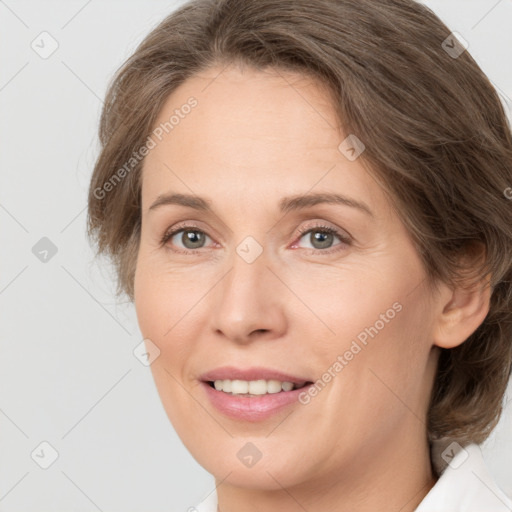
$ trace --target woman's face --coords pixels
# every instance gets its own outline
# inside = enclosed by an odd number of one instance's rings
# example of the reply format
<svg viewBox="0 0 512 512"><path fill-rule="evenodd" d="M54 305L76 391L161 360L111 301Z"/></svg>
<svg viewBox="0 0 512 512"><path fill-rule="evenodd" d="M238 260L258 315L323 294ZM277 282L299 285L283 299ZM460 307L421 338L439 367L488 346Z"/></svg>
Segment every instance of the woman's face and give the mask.
<svg viewBox="0 0 512 512"><path fill-rule="evenodd" d="M198 462L225 484L274 489L363 474L380 473L392 460L407 459L426 446L425 414L435 371L436 351L431 350L435 301L429 296L422 264L404 228L377 182L369 175L358 155L363 146L340 130L326 92L309 79L288 73L214 68L188 80L168 98L158 117L155 145L144 161L142 195L142 233L135 278L135 304L141 334L161 351L150 366L164 407L180 438ZM297 390L277 392L283 381L314 384ZM344 201L317 201L323 194L343 196ZM217 380L235 395L209 386L208 380ZM160 198L174 194L185 196L153 206ZM179 229L162 244L165 233Z"/></svg>

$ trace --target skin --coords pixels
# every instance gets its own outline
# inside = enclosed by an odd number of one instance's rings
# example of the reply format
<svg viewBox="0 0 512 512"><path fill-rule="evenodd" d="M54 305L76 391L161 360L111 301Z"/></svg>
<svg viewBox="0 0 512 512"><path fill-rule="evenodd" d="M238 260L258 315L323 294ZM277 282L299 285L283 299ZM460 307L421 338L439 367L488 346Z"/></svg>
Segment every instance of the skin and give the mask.
<svg viewBox="0 0 512 512"><path fill-rule="evenodd" d="M413 511L434 484L427 439L426 414L440 347L451 348L463 342L483 322L489 306L489 288L452 289L441 283L435 292L427 288L423 266L407 232L382 189L366 170L362 156L351 162L337 147L347 136L340 127L326 91L315 81L288 72L214 67L187 80L167 98L155 126L166 121L193 95L199 104L146 156L143 167L141 240L135 276L135 306L141 333L159 347L160 354L151 366L158 392L171 423L194 458L215 477L220 509L224 512L279 511ZM314 381L327 371L365 328L371 326L396 302L403 307L307 405L297 403L266 420L254 422L231 419L218 412L208 400L197 378L203 373L223 365L272 367ZM366 203L374 216L345 205L322 204L284 215L277 209L281 197L312 192L337 192ZM212 201L213 214L176 204L148 210L160 194L170 192L199 195ZM175 252L194 248L179 232L163 246L159 243L166 231L184 221L207 234L193 254ZM336 228L353 239L347 244L335 236L323 246L312 237L316 232L300 235L298 228L314 228L318 223ZM264 251L250 264L238 255L235 248L251 235ZM253 467L245 467L236 455L249 440L263 455Z"/></svg>

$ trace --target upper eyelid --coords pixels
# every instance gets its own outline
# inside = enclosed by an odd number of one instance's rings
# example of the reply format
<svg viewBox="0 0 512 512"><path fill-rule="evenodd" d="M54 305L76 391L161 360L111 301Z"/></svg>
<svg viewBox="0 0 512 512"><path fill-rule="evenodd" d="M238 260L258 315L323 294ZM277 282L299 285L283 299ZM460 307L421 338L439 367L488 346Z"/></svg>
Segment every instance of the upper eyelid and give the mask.
<svg viewBox="0 0 512 512"><path fill-rule="evenodd" d="M345 229L337 226L330 221L322 220L318 220L317 219L310 221L314 224L298 228L297 227L292 230L300 234L307 230L316 228L319 229L325 227L333 229L342 233L345 232L348 236L352 238L351 234ZM200 224L202 223L199 221L183 221L177 223L173 226L166 229L165 233L173 231L175 232L181 230L188 230L195 229L203 232L209 236L208 231L210 231L210 228L203 228ZM216 231L214 228L213 230L215 233ZM299 225L302 226L303 222ZM320 225L324 223L324 226Z"/></svg>

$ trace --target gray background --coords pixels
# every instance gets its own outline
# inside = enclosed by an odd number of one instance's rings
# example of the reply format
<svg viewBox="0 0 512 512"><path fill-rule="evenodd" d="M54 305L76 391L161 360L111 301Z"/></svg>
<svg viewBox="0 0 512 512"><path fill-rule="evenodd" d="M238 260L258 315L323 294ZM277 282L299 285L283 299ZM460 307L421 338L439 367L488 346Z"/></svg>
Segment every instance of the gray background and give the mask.
<svg viewBox="0 0 512 512"><path fill-rule="evenodd" d="M213 489L214 479L190 456L175 433L161 405L148 367L143 366L133 355L133 350L142 340L131 304L115 304L112 271L107 262L95 261L85 237L87 187L98 148L96 132L102 101L110 76L149 31L181 2L163 1L0 1L0 77L1 133L0 236L1 240L0 293L0 512L89 511L185 511ZM469 41L469 50L497 87L510 114L512 91L512 0L490 1L436 1L425 2L452 28ZM510 402L497 429L484 445L484 457L502 489L512 496L512 406ZM30 45L43 30L49 32L60 46L50 57L43 59ZM57 461L43 470L31 456L43 463L51 451L38 446L45 440L58 452ZM32 249L47 247L46 236L58 251L42 263Z"/></svg>

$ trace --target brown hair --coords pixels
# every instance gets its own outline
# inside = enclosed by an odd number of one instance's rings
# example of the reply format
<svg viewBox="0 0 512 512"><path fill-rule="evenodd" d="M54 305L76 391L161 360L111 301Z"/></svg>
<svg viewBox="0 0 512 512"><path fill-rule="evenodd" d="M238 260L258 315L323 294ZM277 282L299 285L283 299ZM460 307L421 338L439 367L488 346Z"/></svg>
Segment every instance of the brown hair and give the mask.
<svg viewBox="0 0 512 512"><path fill-rule="evenodd" d="M212 66L235 64L294 71L317 78L332 95L334 106L346 133L356 134L367 147L361 158L388 194L423 260L430 286L439 280L455 285L470 277L481 278L490 274L492 294L489 313L474 333L462 344L452 349L442 349L428 412L428 439L448 437L463 444L483 442L498 422L512 363L512 205L506 194L512 184L512 136L506 115L495 89L467 51L455 56L447 50L458 47L449 30L427 6L408 0L192 0L164 19L145 39L114 76L107 93L98 131L102 148L92 175L88 200L88 235L97 242L97 255L104 252L113 260L118 280L117 294L125 293L133 302L133 282L140 236L142 159L134 158L154 128L155 119L168 95L193 74ZM485 249L483 257L471 277L456 256L468 255L477 245Z"/></svg>

